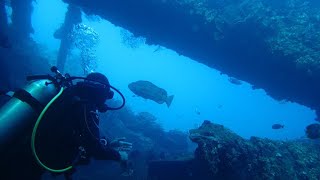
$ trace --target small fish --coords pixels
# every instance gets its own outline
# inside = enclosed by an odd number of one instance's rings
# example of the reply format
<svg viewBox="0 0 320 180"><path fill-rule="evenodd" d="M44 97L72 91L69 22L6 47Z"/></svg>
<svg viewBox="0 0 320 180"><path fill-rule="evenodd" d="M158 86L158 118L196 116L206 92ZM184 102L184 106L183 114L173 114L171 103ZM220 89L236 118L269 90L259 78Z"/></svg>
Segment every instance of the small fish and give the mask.
<svg viewBox="0 0 320 180"><path fill-rule="evenodd" d="M236 85L240 85L243 83L241 81L235 78L231 77L227 80L231 83Z"/></svg>
<svg viewBox="0 0 320 180"><path fill-rule="evenodd" d="M152 52L156 52L161 50L162 49L161 46L159 46Z"/></svg>
<svg viewBox="0 0 320 180"><path fill-rule="evenodd" d="M160 104L166 103L168 107L170 106L174 97L174 95L168 96L167 91L163 89L148 81L138 80L140 81L133 82L128 85L128 88L136 95L141 97L145 99L149 99L154 101Z"/></svg>
<svg viewBox="0 0 320 180"><path fill-rule="evenodd" d="M280 124L273 124L272 127L272 129L280 129L284 128L284 125Z"/></svg>

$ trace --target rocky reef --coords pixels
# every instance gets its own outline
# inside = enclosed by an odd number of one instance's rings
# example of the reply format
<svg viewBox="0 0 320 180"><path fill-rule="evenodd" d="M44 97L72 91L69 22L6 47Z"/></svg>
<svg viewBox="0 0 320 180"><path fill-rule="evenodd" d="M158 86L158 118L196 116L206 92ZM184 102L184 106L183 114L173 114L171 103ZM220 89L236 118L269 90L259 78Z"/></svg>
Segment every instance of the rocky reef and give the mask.
<svg viewBox="0 0 320 180"><path fill-rule="evenodd" d="M188 138L188 134L177 130L165 131L159 123L155 116L147 112L135 113L127 106L122 109L117 111L111 111L105 114L102 114L100 118L101 122L100 126L101 134L109 138L114 139L112 138L126 137L126 141L133 143L133 148L129 155L129 159L130 165L133 171L133 174L131 178L142 179L147 179L148 166L149 162L154 161L181 160L193 158L193 152L194 148L190 148L191 141ZM117 174L111 178L115 179L119 179L119 174ZM92 172L93 176L97 173ZM98 166L97 169L101 169Z"/></svg>
<svg viewBox="0 0 320 180"><path fill-rule="evenodd" d="M254 137L248 140L244 139L223 126L206 121L199 128L190 130L190 139L199 145L195 152L195 159L205 164L215 178L232 179L320 179L320 168L319 164L320 160L320 144L313 141L276 141Z"/></svg>
<svg viewBox="0 0 320 180"><path fill-rule="evenodd" d="M261 34L258 36L263 39L269 49L265 49L275 53L280 53L286 56L294 57L297 67L304 68L310 73L320 70L320 55L319 51L320 46L316 43L320 38L319 28L320 16L319 11L320 5L317 1L294 0L277 1L273 0L247 0L243 1L231 0L224 1L224 0L213 1L207 0L174 0L180 5L190 7L189 13L198 15L202 17L206 23L214 25L213 33L216 41L224 40L224 38L232 28L245 24L250 26L253 25L258 29L257 34Z"/></svg>
<svg viewBox="0 0 320 180"><path fill-rule="evenodd" d="M166 154L171 156L177 156L187 151L189 146L188 141L188 134L178 130L165 131L159 123L156 117L150 113L144 112L135 113L128 107L124 107L123 109L116 111L112 111L102 115L101 127L102 135L104 135L111 138L126 137L128 141L133 143L133 151L153 151L158 157L153 157L156 159L168 159L168 156L164 157ZM162 157L159 158L160 153Z"/></svg>

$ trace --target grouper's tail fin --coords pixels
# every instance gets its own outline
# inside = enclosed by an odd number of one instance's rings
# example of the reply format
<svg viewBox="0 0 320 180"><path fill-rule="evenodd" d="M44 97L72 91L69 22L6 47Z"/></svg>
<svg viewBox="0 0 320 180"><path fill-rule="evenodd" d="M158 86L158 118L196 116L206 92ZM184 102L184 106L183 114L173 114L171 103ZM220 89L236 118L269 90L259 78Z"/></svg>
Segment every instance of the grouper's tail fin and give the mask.
<svg viewBox="0 0 320 180"><path fill-rule="evenodd" d="M169 108L171 104L174 97L174 95L170 95L172 96L168 96L166 100L166 103Z"/></svg>

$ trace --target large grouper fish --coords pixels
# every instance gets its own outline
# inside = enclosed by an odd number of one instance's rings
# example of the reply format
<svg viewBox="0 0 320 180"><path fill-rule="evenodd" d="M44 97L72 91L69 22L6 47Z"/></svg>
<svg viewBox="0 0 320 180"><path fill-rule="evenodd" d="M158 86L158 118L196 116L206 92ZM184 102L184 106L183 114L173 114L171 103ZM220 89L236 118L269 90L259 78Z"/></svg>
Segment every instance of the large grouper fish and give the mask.
<svg viewBox="0 0 320 180"><path fill-rule="evenodd" d="M128 88L136 95L141 97L145 99L149 99L154 101L160 104L166 103L168 107L170 106L174 97L174 95L168 96L167 91L163 89L148 81L138 80L140 81L133 82L128 85Z"/></svg>

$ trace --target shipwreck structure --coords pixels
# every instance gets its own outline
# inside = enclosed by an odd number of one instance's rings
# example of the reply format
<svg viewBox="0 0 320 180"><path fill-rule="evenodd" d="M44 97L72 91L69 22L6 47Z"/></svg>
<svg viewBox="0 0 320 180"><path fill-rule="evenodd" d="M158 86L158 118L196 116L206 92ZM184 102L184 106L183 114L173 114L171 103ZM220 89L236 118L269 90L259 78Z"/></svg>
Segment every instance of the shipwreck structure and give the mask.
<svg viewBox="0 0 320 180"><path fill-rule="evenodd" d="M67 3L79 6L85 13L98 15L116 25L127 29L137 36L142 36L146 38L148 44L157 44L174 50L180 54L217 69L229 75L253 84L253 88L263 88L270 95L276 99L296 102L307 106L320 112L320 86L319 82L320 78L320 46L318 42L320 39L319 28L320 5L318 1L292 0L285 0L280 2L275 0L246 0L242 1L232 0L219 0L215 1L201 0L96 0L89 1L82 0L63 0Z"/></svg>
<svg viewBox="0 0 320 180"><path fill-rule="evenodd" d="M262 88L275 99L296 102L307 106L315 110L320 114L320 67L320 47L319 43L320 37L320 3L315 0L284 0L280 2L276 0L219 0L215 1L201 0L92 0L62 0L71 7L80 8L83 12L100 16L116 25L129 30L136 36L144 36L148 44L155 44L167 47L181 54L238 79L246 81L252 84L254 88ZM21 39L28 39L33 30L31 24L32 0L11 0L12 12L12 24L9 26L5 19L4 6L7 1L1 0L0 28L7 33L14 45L19 45ZM75 22L80 22L77 18L72 19L70 15L78 14L80 13L71 13L70 8L66 18L63 31L70 31L71 27ZM65 47L61 47L59 54L59 63L64 63L66 54ZM65 37L57 37L63 41L62 45L69 47Z"/></svg>

